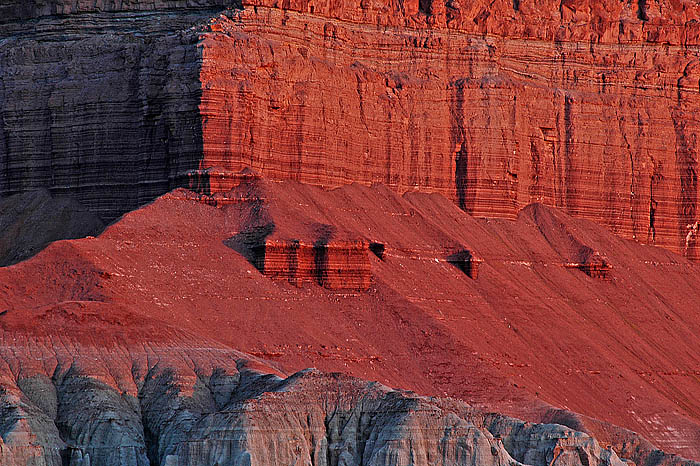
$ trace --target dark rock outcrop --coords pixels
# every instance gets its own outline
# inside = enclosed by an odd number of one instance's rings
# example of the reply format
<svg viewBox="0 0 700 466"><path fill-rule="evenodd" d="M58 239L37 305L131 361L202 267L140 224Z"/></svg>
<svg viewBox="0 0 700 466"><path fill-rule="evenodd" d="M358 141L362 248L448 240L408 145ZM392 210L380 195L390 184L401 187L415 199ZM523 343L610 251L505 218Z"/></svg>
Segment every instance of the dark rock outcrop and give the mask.
<svg viewBox="0 0 700 466"><path fill-rule="evenodd" d="M7 8L30 12L33 4L40 18L29 21L13 21L1 14L0 93L0 196L47 188L55 195L72 195L107 222L171 189L177 175L198 167L201 156L201 125L197 111L200 99L198 33L190 28L194 23L212 15L212 10L159 10L147 7L146 2L113 2L132 6L110 13L101 12L106 2L96 2L84 12L82 8L91 2L5 2ZM162 2L173 6L186 2Z"/></svg>
<svg viewBox="0 0 700 466"><path fill-rule="evenodd" d="M367 255L369 251L368 243L362 240L354 241L317 241L314 245L297 240L265 240L262 244L258 244L252 247L255 267L266 276L278 279L285 279L294 284L301 285L307 282L315 282L329 289L365 291L370 287L370 263Z"/></svg>

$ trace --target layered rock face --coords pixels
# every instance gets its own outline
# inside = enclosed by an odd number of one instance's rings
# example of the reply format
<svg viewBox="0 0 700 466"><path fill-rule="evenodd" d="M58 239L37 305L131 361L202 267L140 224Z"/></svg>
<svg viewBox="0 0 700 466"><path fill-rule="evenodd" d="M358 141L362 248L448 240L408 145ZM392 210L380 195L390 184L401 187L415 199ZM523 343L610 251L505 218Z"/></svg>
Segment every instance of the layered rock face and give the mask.
<svg viewBox="0 0 700 466"><path fill-rule="evenodd" d="M6 0L0 7L0 17L3 23L21 20L28 20L51 16L107 12L161 12L174 9L185 11L205 8L226 7L233 5L230 0L90 0L29 0L21 1Z"/></svg>
<svg viewBox="0 0 700 466"><path fill-rule="evenodd" d="M697 58L699 6L692 1L519 1L472 2L413 0L387 2L355 1L330 2L245 0L243 8L218 16L220 8L241 6L232 2L195 0L183 2L11 2L3 4L0 103L0 193L15 193L43 186L60 193L72 193L108 220L200 175L210 181L209 167L233 171L249 166L273 179L292 179L331 187L350 182L381 182L399 191L416 190L442 193L476 216L512 217L529 202L542 202L596 221L625 237L656 244L697 259L697 146L700 65Z"/></svg>
<svg viewBox="0 0 700 466"><path fill-rule="evenodd" d="M329 289L342 290L342 289L364 291L369 288L371 279L368 244L363 241L350 242L346 241L336 241L311 244L305 243L298 240L267 240L252 247L255 266L266 276L277 279L285 279L292 283L300 286L309 282L315 282Z"/></svg>
<svg viewBox="0 0 700 466"><path fill-rule="evenodd" d="M177 174L196 168L201 155L201 127L197 111L200 95L197 34L188 27L212 14L212 10L155 10L155 4L114 2L124 7L110 13L98 13L107 7L104 2L4 2L0 23L2 46L0 57L1 82L0 87L0 194L6 195L46 188L56 195L71 195L107 221L169 190ZM171 7L186 2L157 2ZM28 21L17 20L28 16L39 18Z"/></svg>
<svg viewBox="0 0 700 466"><path fill-rule="evenodd" d="M696 146L698 93L696 5L648 5L614 2L592 5L585 2L546 3L500 2L459 6L453 1L391 7L301 3L289 7L299 13L251 5L230 20L220 20L222 31L203 40L202 101L204 165L238 169L249 166L273 178L290 178L321 185L337 185L348 181L381 182L398 190L436 191L448 196L473 215L511 217L529 202L542 202L602 223L618 234L695 256L696 188Z"/></svg>

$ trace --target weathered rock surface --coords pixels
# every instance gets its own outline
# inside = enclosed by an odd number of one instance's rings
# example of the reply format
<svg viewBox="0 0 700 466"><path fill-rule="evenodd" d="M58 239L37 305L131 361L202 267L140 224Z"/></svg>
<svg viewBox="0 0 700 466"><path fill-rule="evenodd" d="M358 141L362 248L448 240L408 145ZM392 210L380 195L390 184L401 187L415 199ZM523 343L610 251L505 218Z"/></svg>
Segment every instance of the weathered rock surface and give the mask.
<svg viewBox="0 0 700 466"><path fill-rule="evenodd" d="M414 190L440 192L474 215L512 218L528 203L541 202L600 223L624 237L663 246L697 260L700 254L697 244L697 147L700 67L698 63L700 5L689 0L603 1L502 0L469 2L426 0L361 1L243 0L241 9L218 14L224 7L240 7L237 2L220 0L156 1L7 1L1 6L0 193L11 194L45 186L58 193L70 193L109 220L192 178L193 171L208 179L210 167L236 171L249 166L273 179L292 179L331 187L350 182L381 182L399 191Z"/></svg>
<svg viewBox="0 0 700 466"><path fill-rule="evenodd" d="M20 194L0 199L0 266L7 266L29 258L54 241L94 236L102 232L105 226L101 219L71 198L56 198L51 196L47 189Z"/></svg>
<svg viewBox="0 0 700 466"><path fill-rule="evenodd" d="M203 198L206 203L217 205L243 199L250 206L243 230L227 240L226 244L244 256L265 276L274 279L282 279L299 286L309 283L315 283L332 290L365 291L369 290L371 279L371 267L368 255L370 243L359 235L343 231L330 224L314 222L308 223L280 225L276 223L276 212L270 210L263 193L259 188L263 183L257 178L250 178L246 184L249 188L244 196L234 196L227 199L217 196Z"/></svg>
<svg viewBox="0 0 700 466"><path fill-rule="evenodd" d="M63 325L46 328L40 315L63 315L63 309L90 309L92 325L84 325L78 340L101 338L132 341L101 321L139 328L139 319L157 322L152 333L170 335L169 324L193 335L186 340L202 346L222 345L275 361L287 374L309 367L346 373L428 395L455 397L480 407L535 422L555 422L592 435L639 464L655 463L655 448L693 458L700 458L700 386L698 381L700 320L696 311L700 274L696 265L671 252L620 239L599 226L539 204L526 207L515 220L475 219L442 196L413 193L400 196L385 187L353 185L329 191L294 182L271 182L243 173L235 190L208 196L180 189L121 219L96 238L56 242L32 259L0 270L0 326L7 329L8 346L16 345L15 357L34 355L33 346L14 343L18 325L39 328L54 344L71 349L75 344L63 341ZM370 285L366 291L328 289L315 280L293 284L264 275L236 245L240 237L265 224L267 236L314 244L320 231L334 231L341 238L359 238L369 245ZM606 279L592 277L570 263L583 263L587 257L603 258L611 267ZM467 257L480 259L477 277L469 277L457 259ZM76 349L88 362L97 359L102 350ZM651 440L651 444L610 424L625 427ZM153 339L150 333L134 337L140 345ZM23 364L44 366L44 355ZM173 426L164 436L173 438L180 431ZM68 311L66 322L80 321ZM25 369L17 362L12 374ZM280 263L280 272L293 273ZM667 465L677 460L664 456ZM131 375L130 362L123 372Z"/></svg>
<svg viewBox="0 0 700 466"><path fill-rule="evenodd" d="M84 12L78 15L54 16L29 22L8 22L8 17L0 16L0 68L2 75L0 82L0 194L5 195L46 188L54 194L70 194L107 221L111 220L169 190L177 174L196 168L201 157L201 126L197 112L200 95L197 34L187 29L195 22L202 19L202 10L129 11L106 14ZM66 4L62 2L36 2L37 7L56 8ZM27 3L10 1L8 8ZM71 2L76 8L89 2ZM136 8L145 2L132 2Z"/></svg>
<svg viewBox="0 0 700 466"><path fill-rule="evenodd" d="M205 8L228 7L235 3L230 0L116 0L26 0L20 1L4 0L0 7L0 18L2 23L8 23L20 20L28 20L52 16L60 16L90 13L113 12L160 12L177 9L186 12L190 10L200 10Z"/></svg>
<svg viewBox="0 0 700 466"><path fill-rule="evenodd" d="M647 22L636 17L633 3L609 2L603 7L583 3L521 5L517 10L511 1L458 6L451 1L451 20L445 25L445 13L418 12L408 19L391 6L360 8L297 4L298 13L256 6L217 23L221 30L206 36L202 43L202 74L203 167L253 168L270 177L333 186L352 181L381 182L401 192L411 190L439 192L455 200L464 209L478 216L513 217L529 202L542 202L603 224L622 236L660 245L694 256L697 193L695 180L697 119L694 110L700 103L693 15L685 22L672 14ZM682 37L652 39L654 24L663 23L682 31Z"/></svg>
<svg viewBox="0 0 700 466"><path fill-rule="evenodd" d="M270 451L282 458L356 460L363 437L343 437L343 427L321 426L324 409L274 416L256 403L256 385L289 407L314 390L294 392L292 382L249 380L253 394L232 399L240 358L227 353L237 347L277 361L287 373L312 365L431 394L446 394L536 421L552 416L600 438L640 464L681 463L612 423L640 432L659 448L700 459L698 268L672 253L629 243L565 214L594 220L620 236L662 246L698 260L697 134L700 87L698 4L688 1L449 1L331 2L247 0L242 5L221 1L9 1L0 4L0 196L42 189L73 196L108 221L181 184L198 189L199 195L181 190L125 217L99 237L53 244L35 259L0 270L0 323L5 341L0 453L5 461L24 463L131 464L269 460ZM362 415L349 431L383 432L393 440L367 457L392 464L420 443L420 454L486 463L478 454L461 456L464 443L479 451L490 429L502 436L509 460L498 447L490 460L614 464L617 458L581 435L564 430L494 422L471 429L464 405L449 412L421 400L415 412L398 403L399 418L382 415L385 398L354 406L383 431L364 430ZM264 212L275 230L251 248L283 245L272 256L242 253L237 239L265 225ZM239 170L247 166L275 181L289 179L322 186L381 182L392 189L351 186L329 193L291 182L269 184ZM323 230L341 239L336 260L323 262ZM272 440L264 431L273 421L304 442ZM113 329L145 326L152 330L132 338ZM80 325L74 338L64 335L71 321ZM478 221L463 212L509 220ZM436 438L447 438L448 451L433 447ZM312 248L293 252L295 242Z"/></svg>
<svg viewBox="0 0 700 466"><path fill-rule="evenodd" d="M532 425L504 416L485 415L461 402L422 397L343 375L308 370L286 377L249 356L200 339L194 346L189 336L163 323L143 319L122 310L87 302L73 302L36 311L32 315L41 325L28 326L11 317L3 319L0 337L0 463L5 466L44 465L209 465L220 464L393 465L418 464L467 465L519 465L514 456L534 466L556 465L577 466L624 466L614 451L602 449L590 436L559 425ZM105 333L90 335L90 329ZM61 328L61 336L50 331Z"/></svg>
<svg viewBox="0 0 700 466"><path fill-rule="evenodd" d="M117 307L91 301L73 301L24 312L4 315L0 327L0 465L149 465L147 446L149 431L143 429L146 421L165 422L157 416L191 418L190 410L212 405L215 396L223 393L216 383L228 381L229 390L238 383L238 365L252 364L251 369L264 367L254 358L175 329L164 323L141 318ZM184 398L168 412L150 413L148 409L151 398L160 396L170 389ZM274 369L266 368L267 373L278 374Z"/></svg>
<svg viewBox="0 0 700 466"><path fill-rule="evenodd" d="M285 279L292 283L300 286L308 282L315 282L329 289L366 291L370 285L371 273L368 255L370 246L366 241L318 240L312 244L295 240L274 240L266 239L250 247L254 264L263 275L278 279Z"/></svg>

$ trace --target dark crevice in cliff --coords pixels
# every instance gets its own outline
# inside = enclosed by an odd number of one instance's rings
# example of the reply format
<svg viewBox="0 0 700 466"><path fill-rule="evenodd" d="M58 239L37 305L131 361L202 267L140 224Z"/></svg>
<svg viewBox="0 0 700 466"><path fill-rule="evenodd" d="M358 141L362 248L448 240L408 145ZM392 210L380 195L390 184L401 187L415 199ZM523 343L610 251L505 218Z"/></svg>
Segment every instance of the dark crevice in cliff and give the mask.
<svg viewBox="0 0 700 466"><path fill-rule="evenodd" d="M364 105L363 90L363 86L364 80L361 74L364 70L364 66L359 63L356 63L351 66L355 68L356 86L356 90L358 97L359 103L360 119L365 128L368 134L370 130L367 120Z"/></svg>
<svg viewBox="0 0 700 466"><path fill-rule="evenodd" d="M650 184L650 191L651 191L649 207L649 220L648 239L653 245L656 240L656 235L655 220L657 204L653 197L653 180Z"/></svg>
<svg viewBox="0 0 700 466"><path fill-rule="evenodd" d="M237 371L230 374L224 369L213 369L211 375L202 374L194 367L195 377L191 385L187 383L183 386L177 372L170 368L163 368L156 364L148 372L140 385L138 397L146 452L150 465L163 464L168 461L168 456L177 454L180 447L185 444L202 421L225 405L239 386L239 379ZM181 392L183 388L192 392L186 395Z"/></svg>
<svg viewBox="0 0 700 466"><path fill-rule="evenodd" d="M635 213L638 203L637 199L640 194L637 184L637 175L635 167L635 157L625 129L625 120L621 117L618 121L618 129L623 139L628 156L630 165L630 182L629 189L630 203L629 210L630 222L632 229L633 239L637 239L636 234L638 226Z"/></svg>
<svg viewBox="0 0 700 466"><path fill-rule="evenodd" d="M465 80L459 80L452 83L455 91L454 102L454 107L451 107L451 119L453 146L456 150L455 155L455 187L458 206L464 211L469 212L473 211L474 201L474 188L471 182L473 176L470 172L469 159L469 155L467 147L467 137L464 118L464 100L465 102L464 89L466 85Z"/></svg>
<svg viewBox="0 0 700 466"><path fill-rule="evenodd" d="M685 242L681 245L684 252L689 258L694 257L698 228L697 214L698 188L698 163L694 137L687 134L685 119L682 112L678 111L672 115L676 136L676 168L680 183L680 188L678 210L678 230L680 238L685 238Z"/></svg>
<svg viewBox="0 0 700 466"><path fill-rule="evenodd" d="M375 444L376 438L381 433L381 426L377 430L377 423L384 413L378 412L373 400L369 400L363 396L346 398L339 383L335 397L329 395L324 402L324 432L326 440L326 466L336 466L346 464L373 464L372 459L378 448ZM387 397L377 401L381 403L387 400ZM343 451L349 445L353 445L350 449ZM353 456L351 460L349 453Z"/></svg>
<svg viewBox="0 0 700 466"><path fill-rule="evenodd" d="M318 224L315 229L318 231L318 236L314 243L314 264L315 268L314 272L317 283L323 285L326 278L326 274L329 264L328 246L335 232L335 226L324 224Z"/></svg>
<svg viewBox="0 0 700 466"><path fill-rule="evenodd" d="M143 379L138 376L133 365L131 371L134 384L138 387L138 394L137 398L139 409L141 425L143 430L144 437L145 453L150 466L158 466L161 464L158 453L159 451L159 441L157 433L153 432L147 416L146 409L144 409L144 402L143 398L145 394L143 390L145 383L152 375L152 370L159 366L157 364L148 371Z"/></svg>
<svg viewBox="0 0 700 466"><path fill-rule="evenodd" d="M331 422L335 414L336 413L328 414L324 417L324 429L326 445L326 462L325 466L336 466L338 462L337 453L334 449L331 448L333 441L331 429Z"/></svg>
<svg viewBox="0 0 700 466"><path fill-rule="evenodd" d="M165 404L162 399L164 394L172 391L168 384L167 377L160 376L158 382L155 381L156 377L156 373L160 370L158 362L150 368L138 385L138 400L140 408L141 419L144 435L145 452L150 465L157 465L161 464L160 458L161 442L160 436L163 432L158 428L162 427L162 420L158 416L158 410L163 408L161 403Z"/></svg>
<svg viewBox="0 0 700 466"><path fill-rule="evenodd" d="M531 181L529 189L529 195L531 199L541 200L542 196L542 188L539 183L539 179L542 170L541 163L541 157L534 138L531 138L530 143L530 163L532 168Z"/></svg>
<svg viewBox="0 0 700 466"><path fill-rule="evenodd" d="M66 449L62 453L64 460L72 464L82 464L89 461L93 464L108 464L111 458L120 457L123 464L133 466L147 466L147 462L141 414L137 402L104 382L82 374L76 366L71 366L64 374L53 378L57 395L57 407L55 423L61 438L66 445ZM120 439L116 446L108 443L113 439Z"/></svg>
<svg viewBox="0 0 700 466"><path fill-rule="evenodd" d="M655 163L654 164L653 172L649 182L649 223L648 236L647 241L653 244L656 242L656 212L658 207L658 203L655 197L655 188L661 181L662 177Z"/></svg>
<svg viewBox="0 0 700 466"><path fill-rule="evenodd" d="M679 178L681 191L679 195L680 201L678 205L678 232L680 238L686 238L681 246L684 253L687 257L693 257L696 244L699 224L696 219L697 207L698 182L697 175L698 164L695 134L687 129L687 111L683 93L683 80L688 74L688 65L676 85L677 103L671 115L676 138L675 151L676 174Z"/></svg>
<svg viewBox="0 0 700 466"><path fill-rule="evenodd" d="M61 411L65 412L68 407L68 400L66 396L64 383L65 379L65 375L54 377L58 374L59 366L52 379L57 395L57 409L53 421L59 435L65 446L60 451L61 460L63 466L70 465L72 454L72 450L76 448L77 444L75 436L71 432L71 426L67 423L65 419L61 419ZM68 368L68 373L71 371Z"/></svg>
<svg viewBox="0 0 700 466"><path fill-rule="evenodd" d="M360 452L361 464L366 464L370 462L364 458L371 433L375 426L375 417L365 411L364 402L358 406L360 406L360 411L358 414L358 425L355 432L356 432L355 441L358 446L357 451Z"/></svg>
<svg viewBox="0 0 700 466"><path fill-rule="evenodd" d="M575 152L573 137L574 124L573 123L573 107L574 101L573 97L569 95L565 95L564 108L564 156L563 167L560 167L561 173L561 183L565 186L565 190L559 190L562 197L559 204L568 211L574 213L576 207L571 201L575 199L575 184L571 177L574 172L572 165L572 157Z"/></svg>
<svg viewBox="0 0 700 466"><path fill-rule="evenodd" d="M455 164L455 178L457 197L459 207L464 211L468 211L467 200L467 194L469 186L468 179L468 153L463 143L456 155Z"/></svg>
<svg viewBox="0 0 700 466"><path fill-rule="evenodd" d="M649 19L647 12L647 5L646 0L638 0L638 4L637 15L638 19L642 21L648 21Z"/></svg>
<svg viewBox="0 0 700 466"><path fill-rule="evenodd" d="M146 425L145 420L142 416L142 421L144 432L144 439L146 454L150 466L158 466L162 463L159 460L157 452L158 452L158 438Z"/></svg>

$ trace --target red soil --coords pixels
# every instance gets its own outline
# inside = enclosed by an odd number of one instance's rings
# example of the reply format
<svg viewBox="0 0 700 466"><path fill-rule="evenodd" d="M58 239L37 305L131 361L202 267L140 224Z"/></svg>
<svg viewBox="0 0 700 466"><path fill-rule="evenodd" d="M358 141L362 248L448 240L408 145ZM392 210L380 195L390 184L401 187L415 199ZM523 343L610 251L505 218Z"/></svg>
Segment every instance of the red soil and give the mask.
<svg viewBox="0 0 700 466"><path fill-rule="evenodd" d="M172 329L258 356L288 372L311 366L324 370L335 370L426 394L449 395L525 418L541 419L550 404L637 431L664 450L700 460L700 288L700 268L672 252L622 240L589 221L577 220L539 204L525 208L515 221L475 219L439 195L409 194L401 197L381 186L370 188L353 185L328 192L293 182L272 183L250 180L230 193L228 204L218 207L194 201L196 195L180 189L124 217L97 238L56 242L32 259L0 271L0 317L0 327L12 335L61 333L62 325L44 325L37 314L73 301L88 302L92 317L81 322L73 336L95 342L110 340L116 326L121 340L167 337ZM236 235L254 226L273 225L272 237L294 238L313 243L320 227L382 243L386 248L383 260L370 253L371 285L367 292L335 292L311 283L298 287L286 281L268 279L229 245ZM467 250L484 260L474 280L446 259ZM594 256L612 266L606 279L593 278L577 268ZM608 434L598 431L605 442Z"/></svg>

